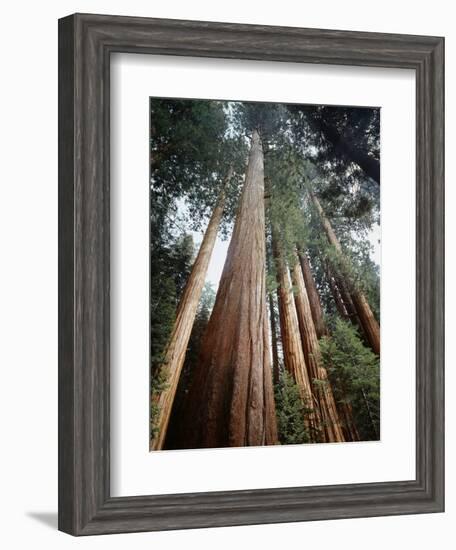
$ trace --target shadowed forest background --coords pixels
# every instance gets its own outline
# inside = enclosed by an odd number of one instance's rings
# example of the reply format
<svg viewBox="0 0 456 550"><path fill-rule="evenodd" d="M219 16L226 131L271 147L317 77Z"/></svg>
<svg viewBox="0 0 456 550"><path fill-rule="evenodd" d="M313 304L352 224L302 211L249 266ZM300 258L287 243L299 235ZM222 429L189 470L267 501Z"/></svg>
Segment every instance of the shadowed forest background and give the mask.
<svg viewBox="0 0 456 550"><path fill-rule="evenodd" d="M380 181L380 109L365 108L150 98L150 450L379 440L380 434L380 294L379 267Z"/></svg>

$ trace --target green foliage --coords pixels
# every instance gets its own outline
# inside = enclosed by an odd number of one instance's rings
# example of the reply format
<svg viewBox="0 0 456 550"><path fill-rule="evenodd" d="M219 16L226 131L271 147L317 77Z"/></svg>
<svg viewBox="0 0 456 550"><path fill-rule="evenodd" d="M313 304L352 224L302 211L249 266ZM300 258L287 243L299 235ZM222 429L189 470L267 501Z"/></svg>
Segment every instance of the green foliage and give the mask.
<svg viewBox="0 0 456 550"><path fill-rule="evenodd" d="M165 265L163 269L151 274L151 286L153 293L151 297L150 320L150 350L151 374L153 375L160 364L163 360L163 353L171 332L175 318L177 298L176 297L176 286L174 280L167 270L169 266Z"/></svg>
<svg viewBox="0 0 456 550"><path fill-rule="evenodd" d="M326 203L319 197L320 202L326 215L330 220L331 225L337 236L343 251L343 256L329 243L323 230L320 217L311 204L307 203L305 208L308 216L308 231L307 248L312 260L315 278L321 290L321 297L327 313L335 313L334 301L326 280L327 276L326 271L329 266L333 274L340 273L350 291L358 290L364 293L377 320L380 320L380 287L379 268L372 259L372 245L370 231L374 223L372 218L368 228L353 222L342 214L335 214L330 218L327 213L331 208L331 203ZM313 185L319 186L313 180Z"/></svg>
<svg viewBox="0 0 456 550"><path fill-rule="evenodd" d="M177 388L167 433L166 444L166 449L175 449L182 448L182 441L185 440L185 424L184 420L187 414L185 408L187 395L193 381L193 377L199 358L201 342L207 326L215 300L215 292L212 283L206 283L203 289L188 345L184 363Z"/></svg>
<svg viewBox="0 0 456 550"><path fill-rule="evenodd" d="M272 251L272 241L286 263L291 267L296 261L296 255L297 245L305 247L310 238L307 213L304 208L305 194L303 187L303 173L306 162L284 135L280 140L278 139L269 151L265 161L265 182L267 201L267 207L266 211L270 234L268 238ZM275 272L275 265L270 265L268 271L272 276Z"/></svg>
<svg viewBox="0 0 456 550"><path fill-rule="evenodd" d="M309 414L312 410L305 406L300 395L300 391L293 378L288 372L284 371L281 376L281 380L275 388L275 400L279 438L280 444L301 444L310 442L310 435L304 424L305 416Z"/></svg>
<svg viewBox="0 0 456 550"><path fill-rule="evenodd" d="M233 109L235 128L238 133L250 135L256 129L259 133L263 142L263 147L267 153L269 147L273 145L277 139L280 139L281 133L286 129L287 121L287 111L284 105L268 103L260 103L241 102L237 103L233 103Z"/></svg>
<svg viewBox="0 0 456 550"><path fill-rule="evenodd" d="M223 106L221 102L211 101L167 99L150 98L150 137L151 177L155 189L166 189L168 194L179 195L194 186L196 177L205 179L202 183L209 187L213 181L211 174L218 169L220 162L220 147L226 128Z"/></svg>
<svg viewBox="0 0 456 550"><path fill-rule="evenodd" d="M160 369L159 367L151 379L150 390L151 388L150 403L150 438L153 439L157 435L158 431L157 423L159 416L160 408L157 402L158 398L163 391L169 387L168 381L168 374L166 365L163 365Z"/></svg>
<svg viewBox="0 0 456 550"><path fill-rule="evenodd" d="M369 201L369 195L379 194L378 184L370 178L354 159L361 156L368 157L378 163L380 155L380 110L374 108L329 106L321 105L301 105L291 104L286 106L289 113L290 127L296 143L307 157L312 159L319 167L325 179L331 179L331 185L336 193L342 196L341 192L337 193L337 189L351 191L350 201L355 204L353 192L365 188L369 193L363 197ZM362 208L361 201L358 206Z"/></svg>
<svg viewBox="0 0 456 550"><path fill-rule="evenodd" d="M166 367L163 363L166 349L173 327L178 303L191 270L194 254L193 238L189 235L184 235L175 239L171 237L159 248L151 249L150 280L151 289L150 302L150 371L151 381L150 388L151 392L150 411L150 433L152 439L156 434L156 421L158 417L159 409L156 402L159 395L167 386L167 372Z"/></svg>
<svg viewBox="0 0 456 550"><path fill-rule="evenodd" d="M364 345L356 329L349 323L338 318L333 318L331 324L331 336L323 337L320 341L320 345L323 363L327 370L338 401L346 401L352 404L355 421L362 440L377 440L380 432L380 371L379 358L368 348Z"/></svg>
<svg viewBox="0 0 456 550"><path fill-rule="evenodd" d="M163 354L173 327L177 306L182 292L191 270L194 254L193 240L191 236L185 235L177 238L170 237L162 243L161 247L151 248L150 277L151 292L150 299L150 348L151 376L155 375L157 369L163 360Z"/></svg>
<svg viewBox="0 0 456 550"><path fill-rule="evenodd" d="M215 293L213 285L208 282L204 286L199 303L187 350L182 376L182 391L187 392L189 386L191 375L199 359L201 341L210 317L215 300Z"/></svg>
<svg viewBox="0 0 456 550"><path fill-rule="evenodd" d="M167 221L183 223L193 230L200 230L213 209L230 167L235 170L226 188L227 200L225 216L225 223L231 222L234 211L234 204L238 198L247 152L247 145L242 137L229 131L230 125L230 113L229 102L197 100L162 99L150 98L151 213L154 217L160 215L157 221L162 224ZM184 204L187 210L184 220L178 219L178 214Z"/></svg>
<svg viewBox="0 0 456 550"><path fill-rule="evenodd" d="M176 309L192 265L194 253L191 231L203 230L225 182L226 202L220 234L227 238L234 219L242 186L251 133L255 129L259 131L263 145L265 165L265 190L267 221L267 293L277 290L276 268L272 260L271 227L275 228L275 237L286 262L290 265L295 261L296 244L303 248L309 257L316 284L326 315L336 314L336 310L326 274L327 265L340 270L347 284L364 292L375 315L379 318L379 270L371 258L369 235L372 228L379 220L379 188L346 153L331 142L324 126L334 128L353 148L379 159L379 137L378 110L366 109L152 98L150 104L150 188L151 382L152 395L158 395L166 385L166 365L161 368L165 348L175 320ZM331 321L332 337L321 340L324 356L339 400L350 399L363 439L375 439L379 421L379 359L367 349L352 326L335 319ZM285 373L276 389L276 401L281 443L306 443L310 438L304 426L304 416L309 414L290 375ZM182 408L215 298L213 288L205 287L192 331L170 423L169 438L173 437L173 418ZM317 194L343 248L345 260L328 244L319 220L309 203L305 184ZM158 410L151 399L151 435ZM314 380L314 388L317 392L322 384ZM234 171L229 181L225 181L230 168Z"/></svg>
<svg viewBox="0 0 456 550"><path fill-rule="evenodd" d="M202 316L208 321L211 312L215 301L216 293L214 289L214 285L210 282L206 282L203 289L198 307L198 315Z"/></svg>
<svg viewBox="0 0 456 550"><path fill-rule="evenodd" d="M379 267L373 261L370 256L369 249L369 244L364 241L358 241L348 250L347 255L350 262L352 273L352 280L355 287L363 292L377 320L380 322L380 278Z"/></svg>

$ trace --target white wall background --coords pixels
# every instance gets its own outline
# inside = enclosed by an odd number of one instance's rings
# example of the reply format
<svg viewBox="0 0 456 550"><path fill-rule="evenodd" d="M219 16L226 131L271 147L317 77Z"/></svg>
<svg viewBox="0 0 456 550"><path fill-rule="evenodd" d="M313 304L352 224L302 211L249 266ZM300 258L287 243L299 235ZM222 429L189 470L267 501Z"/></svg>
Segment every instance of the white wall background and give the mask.
<svg viewBox="0 0 456 550"><path fill-rule="evenodd" d="M456 35L452 5L447 0L384 1L380 3L327 0L311 3L283 0L279 3L238 0L223 2L173 0L157 3L143 0L77 1L63 0L57 3L11 2L3 6L1 34L0 137L1 142L0 257L0 361L3 377L0 386L0 495L1 541L4 548L22 548L33 547L66 549L78 544L80 548L151 548L231 548L252 545L275 549L289 544L299 547L316 545L323 550L334 545L344 548L372 550L403 545L417 549L454 547L454 523L456 515L454 462L456 458L455 429L456 405L450 394L447 403L447 510L445 514L200 530L162 533L107 536L75 539L56 531L57 477L57 104L57 18L75 12L87 12L356 30L446 35L447 137L447 249L448 313L456 307L453 281L456 275L454 236L456 232L456 216L450 215L454 208L456 171L451 159L456 143L451 124L455 119L456 75ZM447 389L456 386L456 375L450 356L447 361ZM453 318L447 320L447 341L451 344L456 326Z"/></svg>

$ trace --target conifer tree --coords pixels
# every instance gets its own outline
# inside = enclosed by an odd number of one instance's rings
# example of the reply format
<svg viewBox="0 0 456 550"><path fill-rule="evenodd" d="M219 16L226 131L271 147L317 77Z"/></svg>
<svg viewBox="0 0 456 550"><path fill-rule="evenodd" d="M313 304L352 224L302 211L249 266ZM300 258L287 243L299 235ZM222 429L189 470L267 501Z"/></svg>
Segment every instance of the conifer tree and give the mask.
<svg viewBox="0 0 456 550"><path fill-rule="evenodd" d="M228 251L213 310L202 343L200 360L189 395L189 407L192 412L193 424L189 440L192 447L215 447L261 445L277 443L277 431L273 391L266 296L263 149L258 131L252 130L251 147L244 186Z"/></svg>

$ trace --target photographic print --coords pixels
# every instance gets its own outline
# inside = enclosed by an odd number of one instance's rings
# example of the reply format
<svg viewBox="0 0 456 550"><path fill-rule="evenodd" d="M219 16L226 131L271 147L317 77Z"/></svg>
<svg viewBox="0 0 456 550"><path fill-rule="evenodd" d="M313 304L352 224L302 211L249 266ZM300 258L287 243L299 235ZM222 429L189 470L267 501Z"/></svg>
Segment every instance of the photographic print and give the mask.
<svg viewBox="0 0 456 550"><path fill-rule="evenodd" d="M165 450L373 441L380 438L380 108L165 98L150 98L150 451Z"/></svg>

